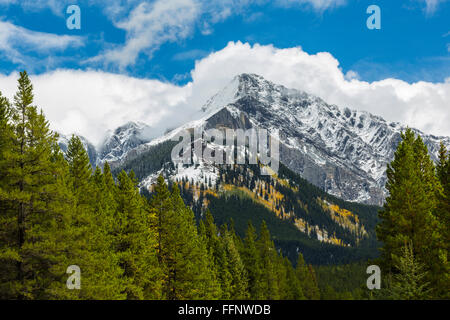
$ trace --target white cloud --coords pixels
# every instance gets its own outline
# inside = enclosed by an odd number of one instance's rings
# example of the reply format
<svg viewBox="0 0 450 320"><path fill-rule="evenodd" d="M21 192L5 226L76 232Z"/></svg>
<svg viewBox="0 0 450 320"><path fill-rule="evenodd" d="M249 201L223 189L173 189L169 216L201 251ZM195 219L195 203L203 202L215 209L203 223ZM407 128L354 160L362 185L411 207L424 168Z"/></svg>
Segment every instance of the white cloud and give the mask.
<svg viewBox="0 0 450 320"><path fill-rule="evenodd" d="M173 56L172 59L178 61L188 60L192 60L199 59L205 57L208 53L208 52L204 50L195 49L187 51L178 53Z"/></svg>
<svg viewBox="0 0 450 320"><path fill-rule="evenodd" d="M50 122L53 129L66 134L78 133L87 137L95 143L99 142L108 129L113 129L131 120L146 122L157 130L164 130L166 125L165 121L178 113L183 114L183 110L177 110L175 106L181 105L188 92L187 87L179 87L156 80L137 79L121 75L94 71L57 70L49 73L31 77L35 92L35 104L42 108ZM18 74L14 73L7 76L0 76L0 90L7 96L12 98L14 93Z"/></svg>
<svg viewBox="0 0 450 320"><path fill-rule="evenodd" d="M353 80L354 79L355 79L359 80L360 78L359 74L356 72L352 70L349 70L345 75L345 79L349 81Z"/></svg>
<svg viewBox="0 0 450 320"><path fill-rule="evenodd" d="M54 15L61 16L65 14L64 10L69 4L74 4L72 0L0 0L0 6L7 6L12 4L16 5L20 5L24 10L29 11L36 12L47 8L51 10Z"/></svg>
<svg viewBox="0 0 450 320"><path fill-rule="evenodd" d="M145 1L134 7L128 4L122 4L115 2L114 10L106 9L106 14L113 20L116 27L126 31L126 42L95 57L87 60L87 63L98 62L108 65L117 65L120 71L127 67L135 64L140 54L144 53L150 59L153 53L158 50L161 45L167 42L174 42L183 40L192 35L197 27L204 36L209 35L213 33L212 25L223 21L232 15L241 12L248 4L265 2L265 0L223 0L219 1L203 0L159 0L152 2ZM130 11L128 15L123 13Z"/></svg>
<svg viewBox="0 0 450 320"><path fill-rule="evenodd" d="M195 21L199 14L198 4L193 0L173 0L171 1L159 0L153 3L143 2L133 9L127 18L116 23L116 27L125 30L127 34L126 43L122 46L107 51L89 61L100 61L109 64L117 64L120 70L135 63L141 52L145 52L146 55L151 58L153 52L159 48L162 43L186 38L191 33Z"/></svg>
<svg viewBox="0 0 450 320"><path fill-rule="evenodd" d="M427 15L431 15L435 13L437 9L440 4L445 2L448 0L421 0L426 3L426 8L425 8Z"/></svg>
<svg viewBox="0 0 450 320"><path fill-rule="evenodd" d="M233 15L242 14L251 5L260 5L272 2L268 0L159 0L152 2L143 1L136 6L125 3L113 1L110 8L106 7L104 11L114 23L116 27L126 31L126 43L102 53L85 61L89 63L102 63L106 65L118 66L119 70L123 70L135 64L140 54L144 53L150 59L163 43L183 40L192 35L198 27L203 35L211 35L213 31L213 25L223 21ZM303 6L307 5L320 12L332 8L346 4L347 0L275 0L274 4L284 6Z"/></svg>
<svg viewBox="0 0 450 320"><path fill-rule="evenodd" d="M231 16L245 13L250 5L266 5L272 3L279 6L291 6L309 7L316 11L320 12L347 4L347 0L164 0L146 1L130 0L126 1L120 0L111 0L106 3L99 0L80 0L79 4L82 10L87 6L98 6L116 27L126 32L126 41L122 44L111 47L111 43L106 46L109 47L95 56L83 60L84 64L109 67L123 71L128 67L135 65L141 54L145 54L147 59L151 59L154 52L158 50L163 43L181 41L189 37L198 29L205 36L213 34L213 25L222 22ZM38 11L49 8L56 16L65 17L65 8L74 2L70 0L0 0L0 6L19 5L26 11ZM14 51L14 61L19 59L18 51Z"/></svg>
<svg viewBox="0 0 450 320"><path fill-rule="evenodd" d="M48 33L34 31L0 20L0 52L9 60L19 64L26 64L29 58L24 52L30 51L34 54L39 53L48 53L55 50L64 50L69 47L79 47L83 45L83 38L77 36L59 35Z"/></svg>
<svg viewBox="0 0 450 320"><path fill-rule="evenodd" d="M8 46L32 45L34 50L42 52L54 49L64 49L71 45L76 46L84 45L81 37L64 35L59 35L48 33L32 31L13 24L8 22L0 21L0 33L2 46Z"/></svg>
<svg viewBox="0 0 450 320"><path fill-rule="evenodd" d="M436 135L450 135L450 80L443 83L418 82L410 84L401 80L389 79L368 83L345 75L339 67L339 63L330 53L324 52L309 54L298 48L278 49L272 46L253 45L230 42L225 48L210 55L197 62L191 73L193 81L184 86L178 86L155 80L138 79L122 75L93 71L60 70L32 77L35 89L36 104L43 108L54 129L66 133L78 132L95 142L99 142L106 130L115 128L128 121L143 121L154 127L154 134L162 134L165 129L172 128L188 120L193 113L202 107L205 101L224 86L238 73L257 73L271 81L314 94L329 102L344 107L367 111L382 116L389 121L397 121ZM0 76L0 89L10 97L13 96L17 73L7 76Z"/></svg>
<svg viewBox="0 0 450 320"><path fill-rule="evenodd" d="M333 8L345 5L347 4L347 0L276 0L276 2L282 5L297 5L299 4L304 5L304 4L312 6L315 10L322 11Z"/></svg>

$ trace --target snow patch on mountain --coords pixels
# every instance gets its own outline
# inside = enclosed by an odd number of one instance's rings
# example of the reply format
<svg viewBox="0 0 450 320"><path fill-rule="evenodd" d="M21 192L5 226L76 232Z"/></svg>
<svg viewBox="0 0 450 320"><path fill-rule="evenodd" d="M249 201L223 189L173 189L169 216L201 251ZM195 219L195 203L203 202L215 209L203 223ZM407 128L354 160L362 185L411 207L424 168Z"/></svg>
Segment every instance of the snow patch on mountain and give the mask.
<svg viewBox="0 0 450 320"><path fill-rule="evenodd" d="M214 187L218 178L218 169L211 165L206 164L203 162L198 163L200 164L188 166L180 164L176 166L175 171L168 171L162 169L155 173L150 175L146 178L139 184L140 188L149 188L157 182L157 178L161 175L167 180L174 181L182 181L183 179L187 182L196 184L196 183L200 184L203 183L207 186L210 182L212 187Z"/></svg>

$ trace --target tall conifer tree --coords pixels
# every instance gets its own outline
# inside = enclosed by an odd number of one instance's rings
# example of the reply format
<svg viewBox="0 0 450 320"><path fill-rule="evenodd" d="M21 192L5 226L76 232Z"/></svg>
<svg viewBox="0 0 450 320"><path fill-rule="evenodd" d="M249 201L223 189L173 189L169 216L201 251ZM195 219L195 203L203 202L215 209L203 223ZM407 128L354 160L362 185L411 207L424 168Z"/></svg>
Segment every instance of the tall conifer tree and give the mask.
<svg viewBox="0 0 450 320"><path fill-rule="evenodd" d="M70 213L70 194L66 194L63 186L58 184L62 181L61 172L58 161L54 161L54 157L57 135L50 130L47 122L42 112L38 112L37 107L33 106L33 87L27 73L21 71L18 83L18 88L14 98L14 104L10 111L12 132L7 133L11 138L8 152L2 152L1 161L3 166L1 200L7 224L1 226L7 228L6 233L8 247L6 251L2 248L2 269L9 270L5 278L1 279L1 296L9 298L29 299L38 298L50 298L54 295L49 289L56 280L62 287L64 283L65 269L62 264L65 245L64 224ZM3 98L1 102L3 111L6 102ZM61 203L62 198L66 200Z"/></svg>
<svg viewBox="0 0 450 320"><path fill-rule="evenodd" d="M124 275L126 279L126 287L125 292L128 299L157 299L161 297L161 275L156 253L156 233L152 227L155 216L149 213L146 203L139 193L133 173L127 175L123 170L118 177L118 184L116 197L117 201L117 211L115 215L116 225L116 231L115 248L119 255L120 265L124 271Z"/></svg>
<svg viewBox="0 0 450 320"><path fill-rule="evenodd" d="M226 231L223 236L223 239L226 252L226 256L228 271L230 275L229 292L227 298L234 300L244 299L248 299L248 281L245 266L239 253L238 247L235 241L235 235L230 231Z"/></svg>
<svg viewBox="0 0 450 320"><path fill-rule="evenodd" d="M428 282L426 282L427 274L425 267L422 263L418 262L414 255L413 249L411 243L406 243L402 250L402 255L395 258L394 265L398 272L394 275L390 291L391 298L395 300L420 300L429 298L430 291Z"/></svg>
<svg viewBox="0 0 450 320"><path fill-rule="evenodd" d="M437 281L436 290L436 295L441 298L450 298L450 291L446 288L450 288L450 264L449 260L450 244L450 162L450 158L447 150L444 144L440 142L439 159L436 170L437 176L441 187L438 194L438 203L435 211L435 215L438 222L439 234L442 236L438 239L440 249L439 253L441 257L441 270L437 270L436 283Z"/></svg>
<svg viewBox="0 0 450 320"><path fill-rule="evenodd" d="M264 299L264 286L262 278L262 273L261 260L260 253L257 247L257 237L256 232L253 226L249 220L248 226L244 240L242 255L248 277L249 294L251 299Z"/></svg>
<svg viewBox="0 0 450 320"><path fill-rule="evenodd" d="M302 291L306 298L312 300L316 300L320 299L320 292L317 283L314 271L310 265L307 265L301 253L299 253L296 269L296 273L302 287Z"/></svg>
<svg viewBox="0 0 450 320"><path fill-rule="evenodd" d="M435 167L428 154L427 148L420 137L416 138L412 129L408 129L402 135L402 140L396 150L394 159L388 166L386 187L389 193L383 211L379 214L381 221L377 228L377 237L384 243L381 250L382 270L388 274L392 272L396 273L394 262L400 258L405 243L411 242L414 251L413 255L418 262L426 264L429 278L427 279L431 282L434 289L438 289L439 280L446 268L446 252L442 248L442 236L440 232L440 222L435 213L438 202L438 196L440 192L440 184L435 174Z"/></svg>
<svg viewBox="0 0 450 320"><path fill-rule="evenodd" d="M227 230L223 227L220 236L209 208L206 212L204 222L202 220L199 229L199 233L203 237L202 241L205 243L208 250L208 255L211 262L212 271L215 277L220 282L221 298L224 299L229 299L231 296L231 274L230 274L225 244L222 238Z"/></svg>
<svg viewBox="0 0 450 320"><path fill-rule="evenodd" d="M109 233L112 225L112 213L106 205L101 192L102 186L102 176L100 171L96 169L96 174L92 176L92 168L86 151L79 137L71 136L66 155L70 188L75 198L75 208L72 214L69 228L72 244L68 254L70 265L76 265L80 267L82 276L82 283L81 290L76 291L78 299L122 299L126 296L122 293L124 284L120 277L122 270L119 266L117 257L112 248L113 236Z"/></svg>
<svg viewBox="0 0 450 320"><path fill-rule="evenodd" d="M270 237L270 233L265 222L263 220L261 227L261 231L259 240L258 245L260 253L261 261L261 282L264 298L265 299L279 299L279 291L277 277L277 265L278 255L273 242ZM281 278L286 275L280 275Z"/></svg>

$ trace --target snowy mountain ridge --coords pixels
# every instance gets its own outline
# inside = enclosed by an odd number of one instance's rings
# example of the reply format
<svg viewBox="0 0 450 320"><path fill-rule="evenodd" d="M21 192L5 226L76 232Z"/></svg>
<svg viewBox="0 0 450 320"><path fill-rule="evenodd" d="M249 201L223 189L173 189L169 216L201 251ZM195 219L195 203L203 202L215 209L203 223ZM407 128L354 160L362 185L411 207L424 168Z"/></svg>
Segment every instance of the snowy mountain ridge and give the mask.
<svg viewBox="0 0 450 320"><path fill-rule="evenodd" d="M201 127L205 129L214 128L248 129L253 128L262 128L280 135L280 161L290 169L299 174L305 179L329 193L345 200L381 205L385 199L386 166L393 158L396 147L401 138L399 134L407 128L398 123L390 122L369 113L329 104L317 97L301 91L275 84L255 74L242 74L237 76L222 90L208 100L202 108L199 119L185 124L157 138L151 139L147 133L150 127L140 123L129 123L116 129L105 141L98 150L96 164L102 164L105 160L117 166L126 164L147 152L154 152L155 147L178 136L181 131ZM450 147L450 138L428 135L414 129L416 133L421 135L430 152L431 157L436 161L440 140ZM193 168L178 168L174 176L191 175L195 177L202 177L210 171L207 165ZM150 184L156 172L151 172L144 180L142 187Z"/></svg>

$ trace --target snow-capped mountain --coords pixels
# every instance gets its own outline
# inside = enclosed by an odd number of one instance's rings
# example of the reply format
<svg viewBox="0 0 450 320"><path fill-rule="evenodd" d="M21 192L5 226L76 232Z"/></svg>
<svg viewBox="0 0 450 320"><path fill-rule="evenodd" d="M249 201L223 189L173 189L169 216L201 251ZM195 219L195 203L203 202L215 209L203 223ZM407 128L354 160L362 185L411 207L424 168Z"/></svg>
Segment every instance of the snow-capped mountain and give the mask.
<svg viewBox="0 0 450 320"><path fill-rule="evenodd" d="M388 122L381 118L366 112L328 104L321 99L307 93L272 83L257 75L251 74L241 74L233 79L224 89L208 100L202 108L203 114L202 118L184 125L159 138L136 148L131 158L135 159L137 154L142 153L175 136L182 130L202 126L206 129L213 128L229 128L236 129L263 128L271 132L278 132L280 139L280 161L289 168L317 186L329 193L345 200L381 205L386 195L384 187L386 180L385 172L387 163L392 161L395 149L401 138L399 134L407 128L398 123ZM430 152L431 157L436 161L440 140L450 147L450 138L424 134L418 130L413 131L421 135ZM195 176L202 176L200 172L191 173ZM123 157L123 161L127 162L127 157ZM145 180L152 181L150 176Z"/></svg>
<svg viewBox="0 0 450 320"><path fill-rule="evenodd" d="M161 169L161 164L170 157L170 150L176 144L170 140L178 135L183 130L191 130L197 127L222 129L227 128L238 129L263 128L272 133L277 132L280 139L280 162L313 184L329 193L345 200L377 205L381 205L385 199L386 166L393 158L395 149L401 138L399 134L407 128L398 123L390 122L369 113L329 104L317 97L301 91L287 88L273 83L255 74L242 74L237 76L222 90L208 100L202 108L198 119L183 125L155 139L150 139L150 128L142 123L128 123L116 129L97 150L96 163L101 165L105 160L117 168L130 168L141 162L157 158L160 163L142 166L153 169L141 170L139 175L143 186L149 186ZM185 176L201 179L210 175L211 167L203 165L186 168L182 166L172 173L173 178ZM414 129L416 133L421 135L430 152L431 157L436 161L440 140L450 147L450 138L428 135Z"/></svg>
<svg viewBox="0 0 450 320"><path fill-rule="evenodd" d="M117 128L113 131L107 133L102 143L96 147L85 138L85 137L78 135L89 155L92 166L94 167L98 165L102 166L105 161L112 163L119 161L131 150L150 141L151 141L151 127L141 122L127 122L127 123ZM59 138L58 143L64 153L65 153L71 136L59 133Z"/></svg>
<svg viewBox="0 0 450 320"><path fill-rule="evenodd" d="M206 113L217 112L207 120L208 127L230 126L243 128L254 127L267 129L272 132L278 131L281 143L280 161L294 171L331 194L347 200L380 205L385 197L384 187L386 180L385 172L387 163L392 161L395 149L400 139L400 133L407 128L397 123L389 123L380 117L361 111L356 111L328 104L321 99L301 91L289 89L268 81L257 75L242 74L236 77L224 90L208 101L204 109ZM449 137L437 137L413 130L421 135L433 159L437 161L437 153L441 139L448 147L450 143Z"/></svg>

